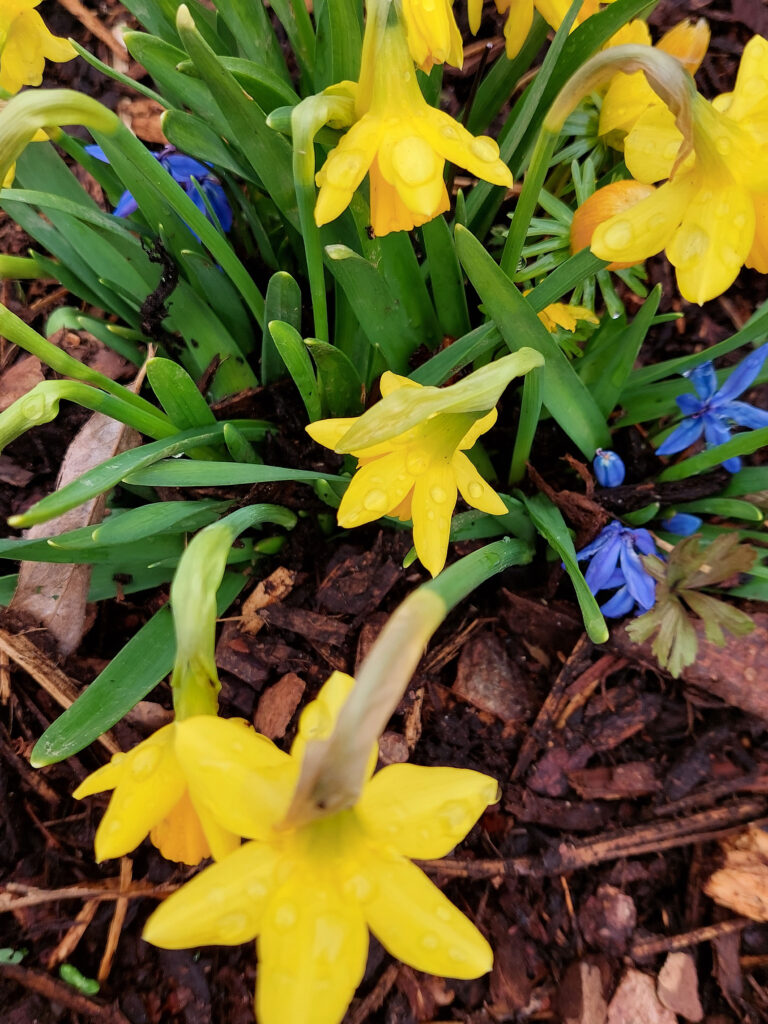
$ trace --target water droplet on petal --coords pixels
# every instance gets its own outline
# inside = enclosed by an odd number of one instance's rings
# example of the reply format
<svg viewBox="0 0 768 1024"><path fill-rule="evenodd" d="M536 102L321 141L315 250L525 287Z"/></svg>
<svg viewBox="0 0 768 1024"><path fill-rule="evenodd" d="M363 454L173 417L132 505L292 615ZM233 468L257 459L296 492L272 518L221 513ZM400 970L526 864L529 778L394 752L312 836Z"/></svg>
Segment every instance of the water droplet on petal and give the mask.
<svg viewBox="0 0 768 1024"><path fill-rule="evenodd" d="M162 754L161 749L155 745L136 750L131 762L130 772L132 777L136 780L140 780L148 778L155 770L161 758Z"/></svg>
<svg viewBox="0 0 768 1024"><path fill-rule="evenodd" d="M477 499L481 497L485 489L483 485L475 481L476 482L471 482L468 489L469 495L472 499Z"/></svg>
<svg viewBox="0 0 768 1024"><path fill-rule="evenodd" d="M455 139L459 136L456 130L451 124L444 124L440 126L440 131L443 136L449 139Z"/></svg>
<svg viewBox="0 0 768 1024"><path fill-rule="evenodd" d="M452 916L449 910L445 907L441 905L436 909L435 914L438 919L445 923L449 922Z"/></svg>
<svg viewBox="0 0 768 1024"><path fill-rule="evenodd" d="M223 916L217 923L219 934L229 944L236 944L246 939L250 934L249 920L246 914L236 912Z"/></svg>
<svg viewBox="0 0 768 1024"><path fill-rule="evenodd" d="M435 514L434 510L430 509L427 512L427 518L429 521L434 522L436 518L436 514Z"/></svg>
<svg viewBox="0 0 768 1024"><path fill-rule="evenodd" d="M261 881L253 880L246 887L246 892L248 897L256 901L262 900L268 892L268 887Z"/></svg>
<svg viewBox="0 0 768 1024"><path fill-rule="evenodd" d="M469 827L472 815L471 809L463 801L449 801L442 806L439 810L439 819L451 831L460 829L466 824L467 828Z"/></svg>
<svg viewBox="0 0 768 1024"><path fill-rule="evenodd" d="M363 499L363 505L366 510L373 512L382 513L387 510L388 502L387 495L385 491L379 488L375 488L366 493Z"/></svg>
<svg viewBox="0 0 768 1024"><path fill-rule="evenodd" d="M613 249L621 249L632 243L634 236L634 232L631 223L626 220L619 220L606 229L605 235L605 241L608 246Z"/></svg>
<svg viewBox="0 0 768 1024"><path fill-rule="evenodd" d="M408 473L416 477L425 471L428 463L427 457L419 452L408 454L406 461L406 468Z"/></svg>
<svg viewBox="0 0 768 1024"><path fill-rule="evenodd" d="M274 921L277 928L281 930L286 931L294 926L298 918L296 908L291 903L285 903L276 908L274 915Z"/></svg>
<svg viewBox="0 0 768 1024"><path fill-rule="evenodd" d="M343 895L361 902L368 900L372 897L374 889L372 884L367 877L362 874L354 874L345 880L342 887Z"/></svg>
<svg viewBox="0 0 768 1024"><path fill-rule="evenodd" d="M742 229L746 223L746 216L743 214L737 214L734 218L733 222L735 227L738 229Z"/></svg>
<svg viewBox="0 0 768 1024"><path fill-rule="evenodd" d="M668 159L674 159L678 153L679 147L679 142L669 142L665 147L663 153L664 157Z"/></svg>
<svg viewBox="0 0 768 1024"><path fill-rule="evenodd" d="M421 937L421 944L425 949L432 950L436 949L439 945L439 939L437 935L433 933L428 933Z"/></svg>
<svg viewBox="0 0 768 1024"><path fill-rule="evenodd" d="M470 144L470 151L476 158L484 162L492 163L499 159L499 147L493 139L485 136L482 136L474 139Z"/></svg>
<svg viewBox="0 0 768 1024"><path fill-rule="evenodd" d="M107 834L115 834L119 832L122 828L122 822L118 819L114 819L109 822L106 828Z"/></svg>
<svg viewBox="0 0 768 1024"><path fill-rule="evenodd" d="M447 500L447 493L443 488L436 485L430 488L430 498L437 504L441 504Z"/></svg>
<svg viewBox="0 0 768 1024"><path fill-rule="evenodd" d="M716 141L716 148L721 155L726 156L730 154L732 150L732 143L730 139L724 136L719 136Z"/></svg>
<svg viewBox="0 0 768 1024"><path fill-rule="evenodd" d="M450 948L448 956L454 961L458 963L463 962L467 960L467 955L463 950L456 948Z"/></svg>

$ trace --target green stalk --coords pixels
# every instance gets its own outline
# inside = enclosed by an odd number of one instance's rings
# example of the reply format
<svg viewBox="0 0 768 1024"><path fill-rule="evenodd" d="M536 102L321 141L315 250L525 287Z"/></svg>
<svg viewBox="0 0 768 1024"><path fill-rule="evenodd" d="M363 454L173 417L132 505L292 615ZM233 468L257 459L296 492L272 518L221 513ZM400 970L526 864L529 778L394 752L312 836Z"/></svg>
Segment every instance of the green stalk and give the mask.
<svg viewBox="0 0 768 1024"><path fill-rule="evenodd" d="M498 573L530 556L528 545L505 538L487 545L463 558L409 595L393 614L375 642L359 671L356 683L340 712L333 732L329 738L308 742L294 798L285 822L297 824L354 806L364 785L371 749L400 701L432 635L450 611L476 588Z"/></svg>
<svg viewBox="0 0 768 1024"><path fill-rule="evenodd" d="M47 278L47 275L34 258L17 257L4 255L0 255L0 280L9 279L30 279Z"/></svg>
<svg viewBox="0 0 768 1024"><path fill-rule="evenodd" d="M540 416L542 404L542 389L539 369L535 368L524 376L520 417L511 461L508 480L509 484L516 484L524 477L533 441Z"/></svg>

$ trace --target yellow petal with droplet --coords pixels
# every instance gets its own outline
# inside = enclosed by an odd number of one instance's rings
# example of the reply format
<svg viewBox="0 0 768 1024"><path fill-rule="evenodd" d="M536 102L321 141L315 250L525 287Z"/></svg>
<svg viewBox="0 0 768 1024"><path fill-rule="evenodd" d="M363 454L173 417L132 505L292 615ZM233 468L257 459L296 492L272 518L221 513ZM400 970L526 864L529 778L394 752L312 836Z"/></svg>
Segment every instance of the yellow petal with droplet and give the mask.
<svg viewBox="0 0 768 1024"><path fill-rule="evenodd" d="M412 511L414 547L421 562L434 577L440 572L445 563L449 541L451 519L457 498L457 486L453 471L447 459L434 460L423 476L417 478L413 491Z"/></svg>
<svg viewBox="0 0 768 1024"><path fill-rule="evenodd" d="M674 115L662 104L655 104L644 111L638 118L625 140L624 148L626 165L635 180L648 184L669 178L683 142L683 137L676 125Z"/></svg>
<svg viewBox="0 0 768 1024"><path fill-rule="evenodd" d="M464 838L488 806L498 800L499 788L495 779L475 771L445 767L426 767L406 763L387 766L374 775L364 789L354 812L368 835L385 845L391 845L403 856L423 859L442 858Z"/></svg>
<svg viewBox="0 0 768 1024"><path fill-rule="evenodd" d="M755 269L761 273L768 274L768 194L760 194L752 196L755 210L755 235L751 249L745 262L746 267Z"/></svg>
<svg viewBox="0 0 768 1024"><path fill-rule="evenodd" d="M377 519L388 514L402 502L414 485L414 477L407 469L408 450L401 449L389 453L359 468L352 479L343 497L337 513L339 526L352 528Z"/></svg>
<svg viewBox="0 0 768 1024"><path fill-rule="evenodd" d="M457 451L452 458L451 463L459 491L467 504L481 511L494 515L503 515L507 513L507 508L503 501L495 491L483 478L467 456Z"/></svg>

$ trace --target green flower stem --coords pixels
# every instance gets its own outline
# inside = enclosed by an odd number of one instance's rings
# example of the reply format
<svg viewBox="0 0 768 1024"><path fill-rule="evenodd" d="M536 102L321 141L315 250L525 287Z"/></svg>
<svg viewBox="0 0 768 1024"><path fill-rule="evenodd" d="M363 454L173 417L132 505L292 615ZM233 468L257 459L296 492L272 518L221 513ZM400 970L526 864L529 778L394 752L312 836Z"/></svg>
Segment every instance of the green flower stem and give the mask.
<svg viewBox="0 0 768 1024"><path fill-rule="evenodd" d="M138 412L164 422L169 428L169 434L175 429L170 419L160 410L130 390L82 363L45 339L4 306L0 304L0 333L25 351L37 357L43 363L62 375L90 384L119 399L125 404L132 407Z"/></svg>
<svg viewBox="0 0 768 1024"><path fill-rule="evenodd" d="M34 258L17 257L4 255L0 255L0 280L9 279L31 279L46 278L49 277Z"/></svg>
<svg viewBox="0 0 768 1024"><path fill-rule="evenodd" d="M501 269L511 278L516 274L530 223L539 201L539 197L559 135L559 130L549 132L545 127L538 136L530 163L510 226L500 263Z"/></svg>
<svg viewBox="0 0 768 1024"><path fill-rule="evenodd" d="M161 414L136 408L116 397L78 381L42 381L0 414L0 450L32 427L52 421L58 413L60 400L68 400L95 412L99 412L155 439L160 439L177 433L177 428Z"/></svg>
<svg viewBox="0 0 768 1024"><path fill-rule="evenodd" d="M170 592L177 646L177 652L171 679L175 716L178 721L196 715L217 713L219 682L215 662L216 596L223 577L231 547L240 533L252 526L266 521L292 528L297 520L293 513L279 506L260 504L238 509L217 522L201 530L192 540L180 559Z"/></svg>
<svg viewBox="0 0 768 1024"><path fill-rule="evenodd" d="M523 379L522 401L519 422L510 467L508 480L509 484L516 484L524 477L534 437L541 413L542 401L542 392L540 371L534 367Z"/></svg>
<svg viewBox="0 0 768 1024"><path fill-rule="evenodd" d="M304 100L293 109L291 116L291 129L293 144L293 173L301 231L305 249L314 321L314 336L321 341L329 341L329 330L322 243L319 229L314 220L315 192L315 164L314 139L320 129L330 121L339 124L351 124L354 118L354 107L351 99L321 95L317 95Z"/></svg>
<svg viewBox="0 0 768 1024"><path fill-rule="evenodd" d="M375 642L358 673L356 684L342 708L331 737L308 743L293 802L286 819L292 825L354 806L364 785L370 751L400 701L432 635L455 605L488 579L512 565L530 559L530 548L523 542L504 537L466 556L409 595L393 614Z"/></svg>

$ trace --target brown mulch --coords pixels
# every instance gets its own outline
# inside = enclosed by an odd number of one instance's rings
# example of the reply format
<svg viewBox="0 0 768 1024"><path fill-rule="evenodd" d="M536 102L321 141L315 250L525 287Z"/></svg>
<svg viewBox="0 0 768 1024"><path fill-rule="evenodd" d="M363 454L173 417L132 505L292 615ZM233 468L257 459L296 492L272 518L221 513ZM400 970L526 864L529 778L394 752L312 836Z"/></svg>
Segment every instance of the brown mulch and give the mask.
<svg viewBox="0 0 768 1024"><path fill-rule="evenodd" d="M542 1021L568 1024L662 1024L702 1019L712 1024L757 1024L768 1019L768 930L736 910L726 910L704 893L711 875L723 865L748 871L747 895L768 884L761 852L734 846L748 823L768 824L768 705L762 692L766 611L754 605L761 631L719 652L708 647L682 682L669 679L616 625L606 646L588 642L562 570L541 556L533 565L505 572L456 609L436 634L381 742L382 760L463 766L487 772L499 780L503 794L451 859L424 867L490 939L497 956L491 976L468 982L431 978L393 962L373 938L366 975L345 1024ZM26 760L35 740L61 710L54 696L20 665L17 647L0 646L0 946L28 951L20 964L0 964L2 1024L250 1024L256 968L251 946L170 952L151 948L139 936L152 907L191 874L162 861L148 843L121 861L95 866L91 843L105 800L71 801L74 786L109 755L99 743L63 764L35 772ZM290 744L300 709L334 668L353 672L393 608L425 577L420 568L401 569L409 538L370 527L322 541L315 516L324 509L306 488L269 486L248 495L306 511L282 550L248 586L220 629L217 651L224 715L245 717L282 744ZM655 330L651 358L668 358L726 338L768 294L765 278L745 272L727 296L700 309L678 299L667 264L653 260L648 270L683 319ZM87 416L68 406L56 421L11 445L0 462L0 514L12 514L51 489L67 446ZM25 637L48 657L77 689L88 682L168 597L165 588L101 605L78 651L61 661L34 631ZM731 84L738 53L753 32L768 33L766 6L749 0L692 0L685 12L709 18L714 40L699 81L708 94ZM2 300L37 327L65 296L47 284L3 285ZM171 699L164 683L114 733L122 747L135 742L163 721ZM49 83L82 88L115 107L128 93L75 62L57 67ZM563 443L543 430L533 463L553 487L577 488L574 475L559 462ZM113 51L103 39L93 39L67 11L48 0L39 8L56 32L76 35L105 61ZM20 389L41 371L0 341L0 376L15 367ZM63 962L102 982L98 995L84 995L58 977ZM0 218L2 251L24 254L28 241L6 218ZM89 7L108 28L126 16L114 0L93 1ZM679 19L682 5L662 0L652 20L664 29ZM106 358L93 339L61 338L89 361ZM600 510L582 503L573 525L586 532ZM239 415L267 415L258 395L245 397ZM271 455L289 464L297 458L298 436Z"/></svg>

